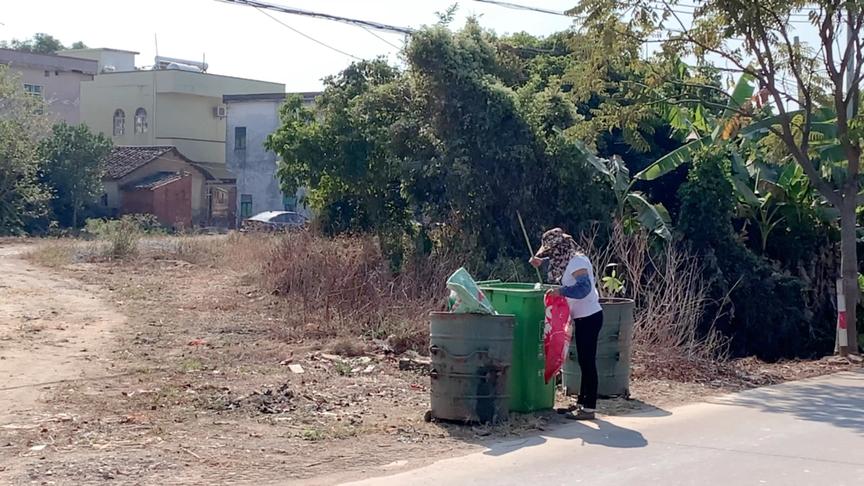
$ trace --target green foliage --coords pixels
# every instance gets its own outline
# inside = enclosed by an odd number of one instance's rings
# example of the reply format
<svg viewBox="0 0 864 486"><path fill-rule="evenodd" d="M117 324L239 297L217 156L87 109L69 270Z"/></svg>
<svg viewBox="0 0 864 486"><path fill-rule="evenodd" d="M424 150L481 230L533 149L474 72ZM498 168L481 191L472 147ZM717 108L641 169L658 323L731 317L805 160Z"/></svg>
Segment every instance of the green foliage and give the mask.
<svg viewBox="0 0 864 486"><path fill-rule="evenodd" d="M619 16L628 18L629 25L641 39L664 38L663 50L677 55L694 57L700 64L719 59L751 77L760 89L750 102L734 110L727 108L722 116L726 121L713 128L712 140L735 141L736 134L749 138L755 134L766 153L771 154L777 164L791 159L802 168L810 184L824 200L809 208L799 202L776 204L774 191L763 192L754 213L760 227L763 254L778 253L768 239L791 234L814 208L824 225L827 207L832 205L839 222L842 245L843 292L850 303L857 299L854 270L860 265L854 240L856 232L855 210L861 198L860 160L864 141L861 125L859 78L850 84L838 66L844 67L852 52L861 52L864 11L860 2L840 2L832 0L801 1L711 0L700 2L693 19L682 22L675 10L676 0L660 6L653 0L581 0L571 14L588 17L582 24L599 31L608 30L603 21ZM797 42L795 16L807 17L817 32L815 43ZM855 342L856 306L849 306L850 342ZM787 221L789 211L805 216L795 221ZM785 109L790 99L801 108L795 111ZM675 96L672 101L679 104L688 101ZM744 91L734 90L733 95L746 95ZM788 268L789 262L779 262Z"/></svg>
<svg viewBox="0 0 864 486"><path fill-rule="evenodd" d="M401 165L389 148L389 129L403 117L406 108L401 102L405 93L405 86L397 71L382 60L357 62L338 75L324 80L327 88L317 101L317 115L303 107L299 98L288 99L281 109L282 126L267 138L266 146L282 157L278 173L284 190L289 194L302 185L310 188L309 202L319 213L319 224L326 233L371 232L378 234L384 247L397 248L403 233L408 230L409 215L402 191ZM387 256L395 256L391 250Z"/></svg>
<svg viewBox="0 0 864 486"><path fill-rule="evenodd" d="M728 299L728 311L714 325L732 337L733 352L740 355L754 355L767 360L774 360L784 357L807 356L813 353L825 352L831 345L831 327L823 320L813 320L814 311L807 307L806 282L779 271L769 261L756 255L744 246L735 233L732 223L735 212L735 198L731 181L728 154L716 148L708 148L698 152L688 182L680 191L681 213L676 227L702 259L705 279L710 285L710 295L718 304ZM713 310L718 313L723 309L719 305Z"/></svg>
<svg viewBox="0 0 864 486"><path fill-rule="evenodd" d="M77 227L79 222L79 215L90 205L96 202L103 190L102 181L103 171L102 160L110 152L112 145L111 140L101 134L94 134L84 125L73 126L61 123L54 126L50 137L41 142L39 151L42 162L40 178L42 182L52 193L51 206L53 215L62 226Z"/></svg>
<svg viewBox="0 0 864 486"><path fill-rule="evenodd" d="M24 40L13 39L11 42L4 41L0 41L0 48L6 48L24 52L28 52L40 54L54 54L65 49L64 45L59 40L48 34L42 33L36 33L32 38ZM71 49L82 49L87 47L83 42L77 41L71 45Z"/></svg>
<svg viewBox="0 0 864 486"><path fill-rule="evenodd" d="M49 124L47 117L43 115L43 103L41 99L27 94L23 91L21 80L4 66L0 65L0 234L20 234L30 229L46 214L49 195L39 183L38 178L39 161L37 151L39 139L47 132Z"/></svg>
<svg viewBox="0 0 864 486"><path fill-rule="evenodd" d="M501 48L496 37L471 22L457 34L437 25L415 34L405 53L408 69L401 73L380 60L359 62L327 81L325 92L319 99L317 116L302 108L297 100L289 100L282 109L282 126L268 139L268 146L281 155L280 177L286 191L304 184L311 188L310 202L320 211L322 228L329 233L368 231L377 234L383 250L397 264L406 233L439 233L436 243L481 254L482 262L493 262L500 257L525 255L515 215L518 210L529 215L529 227L535 235L544 227L567 223L575 232L581 224L608 218L611 199L602 179L591 167L577 139L564 133L577 119L573 102L558 89L520 95L507 84L520 79L521 60Z"/></svg>
<svg viewBox="0 0 864 486"><path fill-rule="evenodd" d="M603 276L601 282L606 295L622 295L625 291L625 285L623 280L623 276L618 274L617 268L617 264L609 264L607 266L608 274Z"/></svg>

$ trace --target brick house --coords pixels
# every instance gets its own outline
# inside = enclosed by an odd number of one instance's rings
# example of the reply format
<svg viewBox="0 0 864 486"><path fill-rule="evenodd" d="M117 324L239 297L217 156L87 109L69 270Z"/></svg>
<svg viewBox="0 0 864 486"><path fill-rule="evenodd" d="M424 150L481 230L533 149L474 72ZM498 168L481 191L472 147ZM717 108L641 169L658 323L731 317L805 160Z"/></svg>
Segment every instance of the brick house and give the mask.
<svg viewBox="0 0 864 486"><path fill-rule="evenodd" d="M183 172L159 172L152 175L130 183L122 187L123 197L121 212L131 214L152 214L164 225L179 229L192 227L191 195L192 189L192 179L191 174Z"/></svg>
<svg viewBox="0 0 864 486"><path fill-rule="evenodd" d="M220 164L207 164L191 161L172 146L119 146L114 148L104 161L106 173L103 179L104 189L102 204L107 213L112 216L136 213L154 214L164 225L177 228L182 227L208 226L233 227L235 219L236 193L236 179Z"/></svg>

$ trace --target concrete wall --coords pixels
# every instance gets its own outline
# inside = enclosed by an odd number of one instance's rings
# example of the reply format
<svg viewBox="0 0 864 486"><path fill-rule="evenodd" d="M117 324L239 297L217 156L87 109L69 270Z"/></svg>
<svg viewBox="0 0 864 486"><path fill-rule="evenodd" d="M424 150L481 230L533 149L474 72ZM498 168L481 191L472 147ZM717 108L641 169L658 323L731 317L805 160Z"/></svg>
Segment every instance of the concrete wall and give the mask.
<svg viewBox="0 0 864 486"><path fill-rule="evenodd" d="M156 145L153 120L155 112L153 82L154 76L150 73L117 73L109 75L99 75L92 81L81 84L81 119L95 131L102 133L111 138L115 145ZM134 118L137 108L144 108L148 115L148 129L146 133L136 134L134 130ZM113 122L114 112L120 108L125 114L125 133L121 136L113 136Z"/></svg>
<svg viewBox="0 0 864 486"><path fill-rule="evenodd" d="M94 78L95 65L89 61L78 59L65 58L61 56L37 55L0 49L0 64L5 64L9 66L11 71L18 73L22 84L38 85L42 87L42 94L47 106L47 112L54 117L56 121L64 121L70 124L78 124L81 120L81 84Z"/></svg>
<svg viewBox="0 0 864 486"><path fill-rule="evenodd" d="M136 52L111 49L92 48L86 49L76 49L61 51L62 55L94 60L98 62L98 72L101 73L106 67L110 69L112 68L116 71L135 71L135 60Z"/></svg>
<svg viewBox="0 0 864 486"><path fill-rule="evenodd" d="M167 92L158 94L156 124L157 130L154 145L175 145L181 153L194 161L213 163L225 163L225 119L214 117L213 108L221 104L221 96L216 97Z"/></svg>
<svg viewBox="0 0 864 486"><path fill-rule="evenodd" d="M252 195L252 214L273 210L283 210L283 196L276 176L277 164L277 155L264 147L265 138L278 127L278 108L281 101L266 100L262 101L228 102L228 113L226 153L225 157L228 169L236 175L238 199L237 214L241 215L239 203L243 195ZM235 144L235 131L237 127L246 127L246 150L238 150Z"/></svg>
<svg viewBox="0 0 864 486"><path fill-rule="evenodd" d="M213 163L225 163L225 145L226 123L224 118L215 117L213 109L222 104L222 95L229 93L247 93L284 92L284 84L174 70L107 73L99 75L92 81L83 83L81 89L82 119L97 131L112 137L116 145L174 145L186 156L193 161ZM146 134L134 135L134 114L138 107L143 107L148 111L149 128ZM113 114L118 107L125 112L126 128L123 136L113 136Z"/></svg>
<svg viewBox="0 0 864 486"><path fill-rule="evenodd" d="M280 211L285 209L284 200L277 174L278 158L275 153L266 149L264 144L268 135L277 129L280 123L279 116L280 99L245 100L227 101L228 112L226 136L226 164L229 170L237 176L237 200L236 215L241 218L241 203L244 195L252 195L252 215L265 211ZM246 127L246 148L238 151L235 138L236 127ZM307 208L298 204L297 211L308 216L312 215ZM301 189L296 196L299 200L305 192Z"/></svg>

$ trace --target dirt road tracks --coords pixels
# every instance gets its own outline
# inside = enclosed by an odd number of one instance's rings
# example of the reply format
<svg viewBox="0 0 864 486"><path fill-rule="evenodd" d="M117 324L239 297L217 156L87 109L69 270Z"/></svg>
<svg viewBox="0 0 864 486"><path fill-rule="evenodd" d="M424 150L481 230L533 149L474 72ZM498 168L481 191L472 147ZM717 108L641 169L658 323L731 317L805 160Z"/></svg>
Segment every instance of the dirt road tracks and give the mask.
<svg viewBox="0 0 864 486"><path fill-rule="evenodd" d="M0 460L0 483L7 484L20 473L20 468L40 454L47 444L36 444L23 448L14 437L22 431L41 427L50 422L71 419L54 410L50 410L45 401L53 391L85 381L93 381L112 374L110 367L102 357L111 340L111 330L122 324L125 318L81 283L58 275L29 263L22 257L28 250L28 245L0 243Z"/></svg>

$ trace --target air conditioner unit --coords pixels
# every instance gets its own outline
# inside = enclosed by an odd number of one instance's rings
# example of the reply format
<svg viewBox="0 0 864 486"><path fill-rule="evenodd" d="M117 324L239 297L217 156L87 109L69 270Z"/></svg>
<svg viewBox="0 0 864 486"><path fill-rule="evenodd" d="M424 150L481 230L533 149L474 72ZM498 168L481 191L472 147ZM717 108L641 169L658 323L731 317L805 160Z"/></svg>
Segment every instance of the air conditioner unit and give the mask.
<svg viewBox="0 0 864 486"><path fill-rule="evenodd" d="M220 105L215 107L214 106L213 111L214 117L219 118L226 118L227 116L227 106L223 105Z"/></svg>

